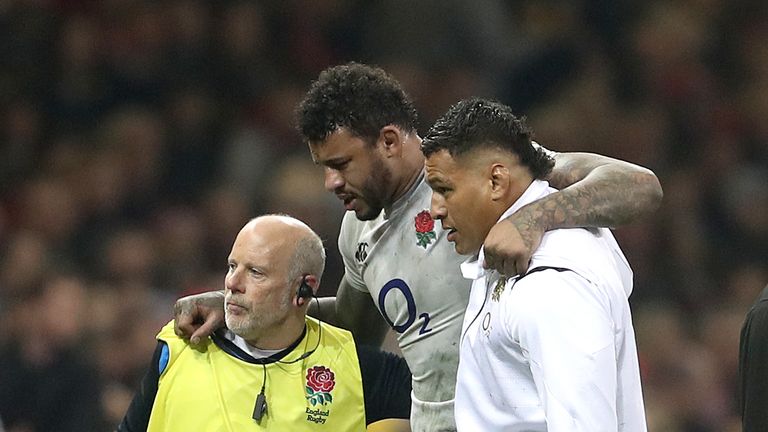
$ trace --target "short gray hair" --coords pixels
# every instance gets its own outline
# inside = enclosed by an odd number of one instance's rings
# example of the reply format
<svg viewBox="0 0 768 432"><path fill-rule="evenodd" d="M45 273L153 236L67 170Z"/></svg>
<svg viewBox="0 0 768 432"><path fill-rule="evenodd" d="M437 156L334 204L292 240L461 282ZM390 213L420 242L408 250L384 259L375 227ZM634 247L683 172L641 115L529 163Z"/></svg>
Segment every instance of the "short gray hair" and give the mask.
<svg viewBox="0 0 768 432"><path fill-rule="evenodd" d="M296 243L293 255L289 264L288 277L290 282L304 275L310 274L316 275L319 281L324 271L326 258L326 253L321 239L313 230L312 232L299 239Z"/></svg>

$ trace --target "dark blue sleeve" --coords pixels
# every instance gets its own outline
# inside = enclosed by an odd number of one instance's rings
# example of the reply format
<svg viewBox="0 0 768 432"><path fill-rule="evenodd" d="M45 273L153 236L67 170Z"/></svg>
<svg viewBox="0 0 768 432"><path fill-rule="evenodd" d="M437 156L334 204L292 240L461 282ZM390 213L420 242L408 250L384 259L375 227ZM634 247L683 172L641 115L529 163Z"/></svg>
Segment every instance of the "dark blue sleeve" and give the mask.
<svg viewBox="0 0 768 432"><path fill-rule="evenodd" d="M411 374L406 362L402 357L376 348L364 345L357 345L357 352L362 378L366 418L366 425L384 419L410 419L411 396Z"/></svg>
<svg viewBox="0 0 768 432"><path fill-rule="evenodd" d="M116 430L119 432L146 432L148 425L150 416L158 388L159 376L161 371L167 366L168 356L168 349L166 344L159 340L157 346L154 352L150 366L141 383L140 388L135 395L122 421Z"/></svg>

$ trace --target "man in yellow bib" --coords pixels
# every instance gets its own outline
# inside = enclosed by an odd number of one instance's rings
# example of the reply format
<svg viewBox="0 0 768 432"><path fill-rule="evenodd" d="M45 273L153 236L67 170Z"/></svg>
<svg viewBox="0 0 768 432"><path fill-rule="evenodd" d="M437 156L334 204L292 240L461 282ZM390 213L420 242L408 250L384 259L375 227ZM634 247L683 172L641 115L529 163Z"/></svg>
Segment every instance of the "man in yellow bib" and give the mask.
<svg viewBox="0 0 768 432"><path fill-rule="evenodd" d="M175 335L172 321L158 333L158 345L150 368L118 431L317 431L364 431L367 425L382 419L402 419L398 426L406 427L410 412L410 372L402 358L377 350L356 345L350 333L307 316L307 305L317 290L325 265L325 252L320 238L304 223L288 216L268 214L249 221L238 234L229 257L225 285L225 320L228 327L212 334L208 340L194 346Z"/></svg>

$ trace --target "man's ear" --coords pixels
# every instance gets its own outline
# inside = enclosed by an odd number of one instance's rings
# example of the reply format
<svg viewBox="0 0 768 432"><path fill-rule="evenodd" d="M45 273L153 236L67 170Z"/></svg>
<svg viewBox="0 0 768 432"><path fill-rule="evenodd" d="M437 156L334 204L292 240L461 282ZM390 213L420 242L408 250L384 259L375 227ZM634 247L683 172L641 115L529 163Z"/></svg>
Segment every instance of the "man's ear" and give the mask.
<svg viewBox="0 0 768 432"><path fill-rule="evenodd" d="M405 135L399 127L392 125L387 125L381 128L378 140L381 145L382 150L387 157L398 156L402 154Z"/></svg>
<svg viewBox="0 0 768 432"><path fill-rule="evenodd" d="M319 286L319 281L315 275L309 274L303 276L299 286L304 285L310 288L310 295L305 297L301 297L301 288L297 289L295 300L295 304L300 307L302 306L313 297L316 296Z"/></svg>
<svg viewBox="0 0 768 432"><path fill-rule="evenodd" d="M316 276L312 274L309 274L304 276L304 280L312 289L313 295L316 295L319 288L319 282L320 282Z"/></svg>
<svg viewBox="0 0 768 432"><path fill-rule="evenodd" d="M494 200L499 200L505 196L510 186L510 171L503 163L494 163L491 167L490 173L491 197Z"/></svg>

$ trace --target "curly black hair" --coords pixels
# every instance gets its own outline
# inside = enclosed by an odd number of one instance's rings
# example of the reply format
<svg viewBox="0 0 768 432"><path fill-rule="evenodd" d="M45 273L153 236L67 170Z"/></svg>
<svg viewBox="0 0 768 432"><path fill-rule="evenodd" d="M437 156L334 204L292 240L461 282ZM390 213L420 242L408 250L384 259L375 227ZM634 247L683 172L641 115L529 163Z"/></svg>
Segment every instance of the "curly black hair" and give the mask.
<svg viewBox="0 0 768 432"><path fill-rule="evenodd" d="M296 112L298 130L304 139L311 142L322 142L339 127L346 127L355 135L373 142L377 138L382 127L393 124L408 132L416 130L417 114L412 102L397 80L380 68L352 62L347 64L335 66L324 70L312 84L305 97L298 106Z"/></svg>
<svg viewBox="0 0 768 432"><path fill-rule="evenodd" d="M554 167L554 160L540 147L532 145L532 131L526 124L525 117L515 117L511 108L496 101L478 98L473 98L461 101L451 107L428 131L422 142L421 149L426 157L442 150L447 150L451 156L456 157L478 147L497 148L517 154L520 158L521 164L528 167L535 179L544 179Z"/></svg>

